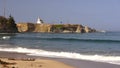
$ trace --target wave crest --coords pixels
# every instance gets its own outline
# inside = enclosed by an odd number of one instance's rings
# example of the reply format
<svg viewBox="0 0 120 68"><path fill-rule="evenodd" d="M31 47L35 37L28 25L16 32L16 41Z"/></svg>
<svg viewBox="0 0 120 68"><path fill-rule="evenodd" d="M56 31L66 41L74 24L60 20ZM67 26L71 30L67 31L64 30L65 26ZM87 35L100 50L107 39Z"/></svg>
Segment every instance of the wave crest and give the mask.
<svg viewBox="0 0 120 68"><path fill-rule="evenodd" d="M120 66L120 56L111 56L97 55L84 55L79 53L65 52L58 52L48 51L37 49L30 49L19 47L15 48L0 48L0 51L17 52L20 53L27 53L27 55L36 56L52 57L57 58L65 58L76 59L91 60L92 61L103 62L115 64L119 64Z"/></svg>
<svg viewBox="0 0 120 68"><path fill-rule="evenodd" d="M119 42L120 44L120 40L113 40L101 39L83 39L71 38L43 38L41 39L50 40L64 40L68 41L66 40L71 41L79 41L92 42Z"/></svg>
<svg viewBox="0 0 120 68"><path fill-rule="evenodd" d="M17 39L30 40L43 40L56 41L75 41L88 42L105 42L109 43L107 42L114 43L120 43L120 40L118 39L110 39L112 40L106 39L95 39L89 38L91 39L87 38L83 39L84 38L58 38L60 37L53 38L49 37L45 38L37 37L15 37L12 39Z"/></svg>
<svg viewBox="0 0 120 68"><path fill-rule="evenodd" d="M7 40L11 38L11 36L2 36L1 38L0 36L0 40Z"/></svg>

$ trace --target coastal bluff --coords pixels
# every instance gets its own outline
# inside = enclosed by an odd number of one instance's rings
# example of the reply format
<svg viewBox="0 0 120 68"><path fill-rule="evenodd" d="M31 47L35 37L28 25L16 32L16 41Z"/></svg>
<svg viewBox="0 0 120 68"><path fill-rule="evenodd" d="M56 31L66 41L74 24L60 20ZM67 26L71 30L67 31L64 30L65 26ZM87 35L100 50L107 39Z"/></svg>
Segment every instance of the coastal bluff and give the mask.
<svg viewBox="0 0 120 68"><path fill-rule="evenodd" d="M79 24L44 24L30 23L17 23L17 27L19 32L35 32L48 33L89 33L96 32L96 30L91 28L87 26L83 26Z"/></svg>
<svg viewBox="0 0 120 68"><path fill-rule="evenodd" d="M13 17L11 15L7 18L3 16L0 16L0 33L18 33L18 28L17 30L16 24Z"/></svg>

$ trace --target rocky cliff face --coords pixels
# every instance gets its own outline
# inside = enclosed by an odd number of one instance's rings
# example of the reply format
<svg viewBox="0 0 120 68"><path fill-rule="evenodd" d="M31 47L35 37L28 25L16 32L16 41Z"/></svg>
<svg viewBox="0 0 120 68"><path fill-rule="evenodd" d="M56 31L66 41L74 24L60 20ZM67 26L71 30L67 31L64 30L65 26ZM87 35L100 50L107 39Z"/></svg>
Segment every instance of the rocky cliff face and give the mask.
<svg viewBox="0 0 120 68"><path fill-rule="evenodd" d="M87 33L96 32L96 30L89 27L84 26L77 24L54 24L56 25L52 25L51 30L51 32L57 32L60 33L58 32L65 33Z"/></svg>
<svg viewBox="0 0 120 68"><path fill-rule="evenodd" d="M32 32L45 32L43 33L47 32L51 32L50 29L51 29L51 25L49 24L35 24L35 30Z"/></svg>
<svg viewBox="0 0 120 68"><path fill-rule="evenodd" d="M58 33L87 33L96 32L96 30L91 28L87 26L83 26L78 24L40 24L26 23L18 23L16 27L16 25L14 20L13 17L9 16L11 17L7 18L0 16L0 33L15 33L19 31L20 32L42 32L46 33L44 32Z"/></svg>
<svg viewBox="0 0 120 68"><path fill-rule="evenodd" d="M35 28L34 24L30 23L18 23L17 26L19 32L33 32Z"/></svg>
<svg viewBox="0 0 120 68"><path fill-rule="evenodd" d="M85 33L96 32L96 30L89 27L84 26L77 24L40 24L26 23L18 23L17 25L19 33L20 32L42 32L46 33L44 32L58 33Z"/></svg>
<svg viewBox="0 0 120 68"><path fill-rule="evenodd" d="M18 30L16 26L15 22L12 16L11 16L8 18L6 18L2 16L0 16L0 33L14 33L18 32Z"/></svg>
<svg viewBox="0 0 120 68"><path fill-rule="evenodd" d="M46 24L40 24L26 23L18 23L17 25L19 33L20 32L50 32L51 26L52 25Z"/></svg>

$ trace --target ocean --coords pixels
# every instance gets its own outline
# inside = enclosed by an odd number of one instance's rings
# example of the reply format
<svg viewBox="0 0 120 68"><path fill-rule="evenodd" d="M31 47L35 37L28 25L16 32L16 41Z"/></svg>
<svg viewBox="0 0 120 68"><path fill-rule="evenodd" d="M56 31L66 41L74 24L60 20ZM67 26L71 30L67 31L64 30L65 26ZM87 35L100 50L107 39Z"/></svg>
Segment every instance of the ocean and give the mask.
<svg viewBox="0 0 120 68"><path fill-rule="evenodd" d="M94 61L99 62L103 62L107 63L116 64L120 65L120 32L105 32L101 33L97 32L99 33L22 33L10 34L6 34L4 33L0 34L0 51L14 52L23 53L28 53L25 55L36 56L48 57L59 58L66 58L80 60L78 59Z"/></svg>

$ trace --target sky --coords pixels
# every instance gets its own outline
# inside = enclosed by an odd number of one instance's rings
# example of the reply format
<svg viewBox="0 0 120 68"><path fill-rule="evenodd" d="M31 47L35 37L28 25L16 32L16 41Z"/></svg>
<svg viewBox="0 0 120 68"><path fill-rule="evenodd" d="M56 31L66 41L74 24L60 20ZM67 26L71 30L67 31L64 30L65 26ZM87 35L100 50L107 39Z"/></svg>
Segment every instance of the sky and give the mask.
<svg viewBox="0 0 120 68"><path fill-rule="evenodd" d="M10 13L13 16L16 22L16 23L23 22L31 22L36 23L38 17L40 17L44 22L49 23L56 24L61 22L65 24L81 24L85 26L88 26L94 28L98 30L116 31L120 31L120 0L4 0L0 0L0 16L4 15L3 14L3 9L5 4L6 9L6 17L9 17ZM3 2L5 1L5 3Z"/></svg>

